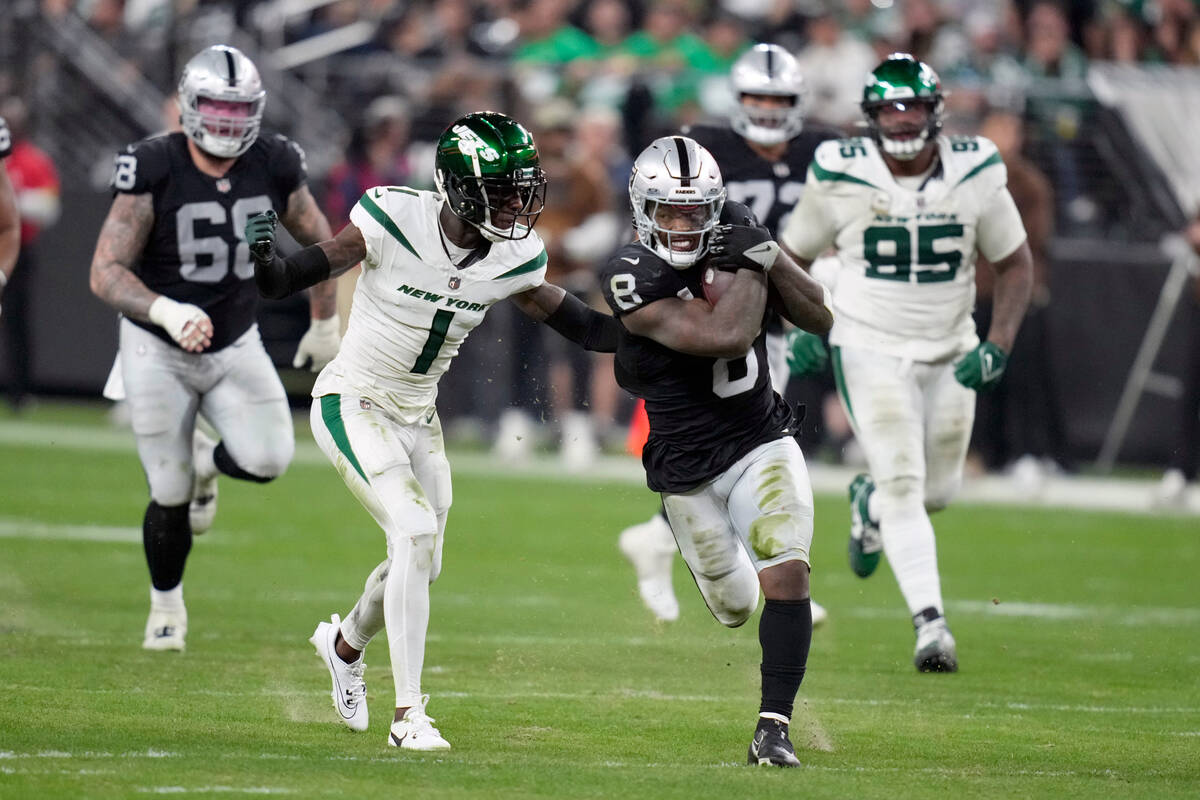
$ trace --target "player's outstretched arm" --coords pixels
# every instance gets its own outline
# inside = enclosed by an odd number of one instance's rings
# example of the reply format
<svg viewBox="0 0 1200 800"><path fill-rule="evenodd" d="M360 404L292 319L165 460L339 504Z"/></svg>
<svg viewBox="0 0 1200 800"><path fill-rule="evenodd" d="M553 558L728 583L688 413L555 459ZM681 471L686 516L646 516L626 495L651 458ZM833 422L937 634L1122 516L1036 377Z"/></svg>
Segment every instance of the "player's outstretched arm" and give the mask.
<svg viewBox="0 0 1200 800"><path fill-rule="evenodd" d="M278 218L272 210L252 217L246 222L245 239L249 244L255 268L255 279L260 295L272 299L279 299L342 274L363 260L367 253L365 241L359 228L350 223L335 237L310 245L281 260L275 249L275 226Z"/></svg>
<svg viewBox="0 0 1200 800"><path fill-rule="evenodd" d="M311 245L334 238L331 227L327 219L318 206L307 185L302 185L291 193L288 199L287 208L281 220L284 226L300 245ZM331 318L336 312L336 283L332 280L313 285L309 294L311 315L314 320Z"/></svg>
<svg viewBox="0 0 1200 800"><path fill-rule="evenodd" d="M337 355L341 342L341 322L337 312L337 282L332 278L314 284L309 290L310 326L299 342L291 364L297 369L308 365L313 372L318 372ZM302 185L291 193L283 220L284 226L301 245L310 245L332 238L332 232L327 219L318 207L307 186Z"/></svg>
<svg viewBox="0 0 1200 800"><path fill-rule="evenodd" d="M735 358L746 355L762 327L767 292L765 276L760 272L748 269L739 269L734 279L714 306L701 299L684 300L673 297L658 299L624 315L620 321L630 333L652 339L669 348L687 354L717 358Z"/></svg>
<svg viewBox="0 0 1200 800"><path fill-rule="evenodd" d="M768 279L778 301L777 309L783 317L804 331L820 335L828 333L833 323L832 301L828 289L809 275L806 269L781 248L774 265L768 274Z"/></svg>
<svg viewBox="0 0 1200 800"><path fill-rule="evenodd" d="M154 223L153 199L149 193L136 195L118 194L115 198L100 233L90 270L90 287L96 296L129 318L159 325L184 349L190 352L202 352L210 345L213 332L211 320L203 310L192 304L178 302L151 290L131 271L147 242Z"/></svg>
<svg viewBox="0 0 1200 800"><path fill-rule="evenodd" d="M596 311L562 288L552 283L544 283L539 287L511 296L511 300L526 314L536 321L543 322L569 340L591 351L600 352L616 352L621 324L614 317Z"/></svg>

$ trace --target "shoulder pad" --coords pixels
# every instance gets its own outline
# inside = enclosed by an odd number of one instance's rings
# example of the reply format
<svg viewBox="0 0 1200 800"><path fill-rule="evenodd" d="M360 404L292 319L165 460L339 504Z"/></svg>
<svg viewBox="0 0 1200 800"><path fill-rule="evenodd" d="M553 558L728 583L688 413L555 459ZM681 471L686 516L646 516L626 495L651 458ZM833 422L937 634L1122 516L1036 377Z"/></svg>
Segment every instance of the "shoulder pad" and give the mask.
<svg viewBox="0 0 1200 800"><path fill-rule="evenodd" d="M874 142L867 137L853 137L822 142L816 150L811 168L812 177L819 182L857 184L876 186L879 179L873 174L881 168L886 169L878 155Z"/></svg>
<svg viewBox="0 0 1200 800"><path fill-rule="evenodd" d="M169 174L171 167L171 150L174 134L160 134L139 141L129 145L115 157L111 186L117 192L133 194L142 194L154 190Z"/></svg>
<svg viewBox="0 0 1200 800"><path fill-rule="evenodd" d="M983 181L990 185L995 184L1004 185L1007 180L1007 169L994 143L982 136L956 136L940 137L939 144L947 182L954 185L970 181Z"/></svg>

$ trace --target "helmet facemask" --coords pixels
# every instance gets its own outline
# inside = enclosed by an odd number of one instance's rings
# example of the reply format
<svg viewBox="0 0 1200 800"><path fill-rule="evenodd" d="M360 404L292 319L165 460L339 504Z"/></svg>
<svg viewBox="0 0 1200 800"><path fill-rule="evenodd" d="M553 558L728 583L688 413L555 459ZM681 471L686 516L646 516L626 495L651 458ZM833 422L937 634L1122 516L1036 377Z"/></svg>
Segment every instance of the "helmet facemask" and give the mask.
<svg viewBox="0 0 1200 800"><path fill-rule="evenodd" d="M517 168L509 177L487 176L463 176L440 170L436 176L437 188L447 200L453 213L479 230L489 241L521 240L529 235L544 208L546 185L545 172L539 167Z"/></svg>
<svg viewBox="0 0 1200 800"><path fill-rule="evenodd" d="M726 194L719 168L712 155L693 140L679 136L658 138L636 158L630 180L629 191L638 241L676 269L685 269L698 262L708 251L712 229L717 225L725 202Z"/></svg>
<svg viewBox="0 0 1200 800"><path fill-rule="evenodd" d="M181 122L185 134L202 150L217 158L235 158L247 151L258 137L266 98L257 69L246 56L234 48L223 46L213 46L196 55L185 66L178 88Z"/></svg>
<svg viewBox="0 0 1200 800"><path fill-rule="evenodd" d="M754 143L769 146L788 141L798 135L803 127L803 112L805 88L796 59L783 47L773 44L759 44L744 53L734 64L731 74L731 81L738 100L732 113L731 126L742 137ZM765 97L782 98L790 102L785 106L766 106L746 103L747 97Z"/></svg>
<svg viewBox="0 0 1200 800"><path fill-rule="evenodd" d="M894 53L882 62L868 75L863 91L861 106L871 135L884 153L900 161L908 161L917 157L939 134L943 125L944 101L940 80L932 68L907 53ZM879 121L880 113L886 109L905 111L918 106L925 108L927 112L924 123L913 127L909 123L895 125L889 130L884 130Z"/></svg>
<svg viewBox="0 0 1200 800"><path fill-rule="evenodd" d="M708 252L710 233L719 220L723 204L723 199L697 204L689 204L650 200L646 201L641 215L645 220L638 223L639 239L645 244L649 240L655 253L676 268L686 268L700 260Z"/></svg>
<svg viewBox="0 0 1200 800"><path fill-rule="evenodd" d="M885 153L900 161L908 161L916 158L931 140L935 139L941 129L944 101L939 98L915 98L877 102L865 105L869 127L873 137ZM922 107L926 109L926 118L924 124L914 126L904 123L885 130L879 122L879 112L890 107L901 111L912 107Z"/></svg>
<svg viewBox="0 0 1200 800"><path fill-rule="evenodd" d="M462 117L444 131L437 144L435 159L435 184L453 214L478 230L488 240L494 242L518 240L528 237L544 207L547 179L532 135L521 125L505 115L494 112L477 112Z"/></svg>

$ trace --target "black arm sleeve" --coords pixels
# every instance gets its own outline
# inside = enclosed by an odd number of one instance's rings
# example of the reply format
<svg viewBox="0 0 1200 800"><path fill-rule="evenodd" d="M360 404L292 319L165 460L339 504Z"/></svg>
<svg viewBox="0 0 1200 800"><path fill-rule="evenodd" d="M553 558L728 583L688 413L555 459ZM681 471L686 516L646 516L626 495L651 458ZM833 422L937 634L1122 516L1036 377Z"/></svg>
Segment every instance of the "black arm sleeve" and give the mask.
<svg viewBox="0 0 1200 800"><path fill-rule="evenodd" d="M557 309L546 318L544 322L570 341L581 345L588 350L598 352L616 352L621 325L614 317L596 311L590 308L575 296L567 291Z"/></svg>
<svg viewBox="0 0 1200 800"><path fill-rule="evenodd" d="M321 282L330 276L331 268L327 256L319 246L314 244L295 252L286 259L282 259L274 253L271 262L264 264L255 259L255 280L260 295L269 299L280 299Z"/></svg>

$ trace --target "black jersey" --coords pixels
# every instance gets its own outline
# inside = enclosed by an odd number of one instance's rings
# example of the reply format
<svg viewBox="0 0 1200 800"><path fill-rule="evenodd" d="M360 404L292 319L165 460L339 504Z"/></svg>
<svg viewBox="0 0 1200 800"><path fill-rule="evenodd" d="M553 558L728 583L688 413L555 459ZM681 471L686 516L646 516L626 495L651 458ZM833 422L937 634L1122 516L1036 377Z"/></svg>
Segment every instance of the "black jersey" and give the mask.
<svg viewBox="0 0 1200 800"><path fill-rule="evenodd" d="M280 135L261 135L221 178L211 177L195 167L183 132L152 137L132 145L116 157L112 185L117 194L152 194L155 220L150 236L133 271L150 289L179 302L190 303L202 308L212 320L214 331L209 352L214 352L234 342L254 323L258 300L249 248L244 239L244 226L251 216L274 208L281 216L286 212L289 195L307 181L303 153L295 143ZM174 345L169 335L157 325L130 320Z"/></svg>
<svg viewBox="0 0 1200 800"><path fill-rule="evenodd" d="M658 492L684 492L714 478L758 445L794 434L791 410L770 386L764 334L760 333L747 355L734 359L695 356L674 351L649 338L634 335L622 329L614 365L617 382L630 393L644 399L651 432L642 454L649 487ZM636 241L620 249L601 270L601 282L606 300L617 318L657 300L673 297L688 299L702 296L701 280L707 259L686 269L676 269ZM742 223L749 213L741 204L727 202L720 221Z"/></svg>
<svg viewBox="0 0 1200 800"><path fill-rule="evenodd" d="M0 116L0 159L5 158L11 154L12 150L12 140L11 133L4 118Z"/></svg>
<svg viewBox="0 0 1200 800"><path fill-rule="evenodd" d="M753 151L742 136L728 127L708 125L684 127L683 133L692 138L711 152L718 162L729 200L745 204L775 237L779 235L785 216L797 205L802 195L807 171L818 145L826 140L843 138L843 134L831 128L805 126L798 135L790 140L783 158L777 162L768 161Z"/></svg>

